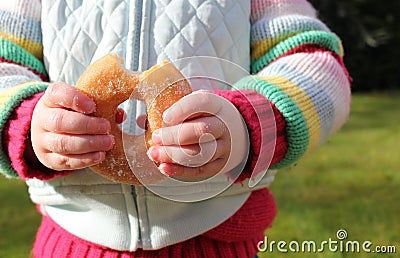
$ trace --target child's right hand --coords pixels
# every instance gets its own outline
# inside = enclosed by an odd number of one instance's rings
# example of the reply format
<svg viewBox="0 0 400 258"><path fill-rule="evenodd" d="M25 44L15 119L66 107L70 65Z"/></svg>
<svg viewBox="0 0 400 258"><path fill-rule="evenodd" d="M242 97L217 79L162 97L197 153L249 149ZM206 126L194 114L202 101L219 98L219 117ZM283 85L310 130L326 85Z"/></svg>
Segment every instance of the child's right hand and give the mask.
<svg viewBox="0 0 400 258"><path fill-rule="evenodd" d="M112 135L109 135L110 129L110 125L108 121L102 118L93 117L88 115L95 111L95 103L87 96L74 87L64 83L53 83L47 90L36 106L32 117L31 132L31 140L33 149L40 162L47 167L56 170L71 170L83 168L97 164L104 160L106 151L111 149L114 144L114 139Z"/></svg>

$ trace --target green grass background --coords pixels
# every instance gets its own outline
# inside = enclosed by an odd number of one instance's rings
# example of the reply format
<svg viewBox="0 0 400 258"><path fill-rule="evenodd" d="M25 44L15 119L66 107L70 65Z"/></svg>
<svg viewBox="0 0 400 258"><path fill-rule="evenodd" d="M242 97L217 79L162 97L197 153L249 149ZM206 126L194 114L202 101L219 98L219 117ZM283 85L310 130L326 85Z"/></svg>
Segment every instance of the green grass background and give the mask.
<svg viewBox="0 0 400 258"><path fill-rule="evenodd" d="M371 241L374 245L394 245L397 249L397 254L353 253L329 252L327 247L323 253L279 253L276 248L271 252L260 253L260 257L400 257L400 160L400 96L397 92L389 94L357 94L353 96L352 109L349 121L342 130L316 151L296 165L280 171L271 189L275 196L278 207L278 214L272 228L266 231L269 241L284 241L288 243L293 240L302 241L312 240L318 243L331 238L336 241L336 232L340 229L345 229L348 233L348 240ZM40 219L33 204L30 203L25 185L22 181L0 178L0 257L12 258L28 257Z"/></svg>
<svg viewBox="0 0 400 258"><path fill-rule="evenodd" d="M371 241L375 245L395 245L397 249L397 255L393 254L330 252L327 247L323 253L279 253L275 247L275 252L266 252L259 255L262 257L400 257L400 119L400 94L353 95L351 114L348 122L342 130L310 156L293 167L280 171L274 183L271 188L275 195L278 208L278 214L272 228L266 231L267 238L277 242L282 240L288 243L293 240L302 241L312 240L318 242L331 239L336 240L336 232L341 229L345 229L348 233L347 241Z"/></svg>

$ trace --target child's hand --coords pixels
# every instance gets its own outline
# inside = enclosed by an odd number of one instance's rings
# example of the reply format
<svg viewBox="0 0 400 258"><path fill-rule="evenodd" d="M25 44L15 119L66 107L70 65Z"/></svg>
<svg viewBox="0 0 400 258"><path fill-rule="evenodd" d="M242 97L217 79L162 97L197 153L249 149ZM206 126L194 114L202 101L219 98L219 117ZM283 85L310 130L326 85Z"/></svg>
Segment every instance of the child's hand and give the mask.
<svg viewBox="0 0 400 258"><path fill-rule="evenodd" d="M152 138L157 145L149 148L148 153L149 157L155 162L160 163L159 168L162 173L171 176L185 178L200 178L209 177L221 172L226 172L232 169L244 161L247 153L247 130L239 112L228 100L207 91L198 91L184 97L163 113L165 127L154 132ZM230 150L233 145L234 151Z"/></svg>
<svg viewBox="0 0 400 258"><path fill-rule="evenodd" d="M31 140L33 149L37 157L42 164L54 170L70 170L82 168L97 164L105 158L105 152L113 147L114 143L114 137L108 134L110 130L110 125L108 121L102 118L98 118L89 116L95 109L95 103L87 96L72 86L62 83L55 83L48 88L45 93L36 106L33 114L31 128Z"/></svg>

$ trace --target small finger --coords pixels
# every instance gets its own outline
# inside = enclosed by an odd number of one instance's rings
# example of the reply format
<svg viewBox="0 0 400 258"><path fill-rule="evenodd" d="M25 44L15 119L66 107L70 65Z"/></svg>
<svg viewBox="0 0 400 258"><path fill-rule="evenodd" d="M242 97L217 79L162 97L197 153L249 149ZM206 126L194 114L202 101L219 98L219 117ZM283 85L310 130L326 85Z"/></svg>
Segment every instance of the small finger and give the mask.
<svg viewBox="0 0 400 258"><path fill-rule="evenodd" d="M110 132L111 128L109 121L105 119L86 115L76 112L58 108L48 110L48 115L39 117L40 122L45 130L52 132L64 133L75 134L106 134Z"/></svg>
<svg viewBox="0 0 400 258"><path fill-rule="evenodd" d="M73 155L66 155L55 153L50 152L45 155L44 160L45 158L44 164L50 168L54 170L71 170L80 169L92 166L101 163L105 158L105 152L97 152L81 154Z"/></svg>
<svg viewBox="0 0 400 258"><path fill-rule="evenodd" d="M170 163L163 163L159 165L159 169L161 173L170 177L175 177L189 179L202 179L214 176L219 173L223 171L226 163L224 159L218 159L199 167L188 167L174 164Z"/></svg>
<svg viewBox="0 0 400 258"><path fill-rule="evenodd" d="M146 129L146 115L140 115L136 118L136 122L138 126L142 129Z"/></svg>
<svg viewBox="0 0 400 258"><path fill-rule="evenodd" d="M214 142L208 142L200 144L187 145L183 146L154 146L150 147L147 153L150 159L157 163L172 163L190 167L195 167L201 166L207 163L229 154L230 149L230 145L224 140L221 139Z"/></svg>
<svg viewBox="0 0 400 258"><path fill-rule="evenodd" d="M164 123L168 126L179 124L185 120L198 114L214 114L218 113L221 108L220 101L217 100L221 97L207 91L196 91L182 98L175 103L163 113L163 119Z"/></svg>
<svg viewBox="0 0 400 258"><path fill-rule="evenodd" d="M57 82L49 86L42 98L45 104L50 107L60 107L70 109L85 114L89 114L95 111L95 105L94 101L85 94L76 88L70 85L61 82Z"/></svg>
<svg viewBox="0 0 400 258"><path fill-rule="evenodd" d="M54 153L65 154L82 154L86 153L108 151L114 146L115 142L114 137L110 135L68 135L64 134L44 133L43 141L42 145L49 151Z"/></svg>
<svg viewBox="0 0 400 258"><path fill-rule="evenodd" d="M126 114L126 112L121 108L117 108L116 110L115 121L118 125L119 124L125 121L127 117Z"/></svg>
<svg viewBox="0 0 400 258"><path fill-rule="evenodd" d="M219 138L224 135L227 129L223 122L215 116L204 116L206 117L201 117L191 120L185 122L181 124L162 128L157 130L153 132L152 137L153 142L158 145L183 145L194 144L199 143L201 138L203 142L208 140L211 141ZM203 137L208 134L212 135L214 137Z"/></svg>

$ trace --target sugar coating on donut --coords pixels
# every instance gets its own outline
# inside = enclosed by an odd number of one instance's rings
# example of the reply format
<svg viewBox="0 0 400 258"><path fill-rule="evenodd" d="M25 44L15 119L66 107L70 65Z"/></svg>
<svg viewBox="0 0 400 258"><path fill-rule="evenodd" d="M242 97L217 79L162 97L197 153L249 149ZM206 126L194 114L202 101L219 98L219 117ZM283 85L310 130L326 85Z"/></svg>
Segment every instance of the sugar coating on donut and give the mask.
<svg viewBox="0 0 400 258"><path fill-rule="evenodd" d="M142 73L133 72L124 68L123 60L114 54L109 54L98 60L88 67L78 80L76 87L92 98L96 105L96 111L92 114L98 117L102 117L110 121L111 129L110 133L114 136L115 141L115 145L111 150L107 151L105 160L99 164L91 167L93 171L111 180L128 184L136 185L141 183L135 175L144 176L145 171L132 171L128 163L124 150L124 142L132 151L139 150L144 153L137 154L138 160L146 158L145 149L152 145L151 135L157 129L162 127L162 113L178 100L192 91L189 84L181 73L170 62L163 62ZM118 106L131 97L144 101L147 108L147 130L143 141L138 143L137 138L130 141L129 137L124 138L123 143L123 133L116 121L115 117ZM142 143L145 146L137 146Z"/></svg>
<svg viewBox="0 0 400 258"><path fill-rule="evenodd" d="M154 66L140 75L140 83L137 88L137 90L141 96L143 96L144 101L147 108L147 124L146 139L147 147L154 145L151 139L152 133L163 126L163 121L162 116L165 110L184 96L192 92L192 90L189 83L175 66L167 61L166 61Z"/></svg>

